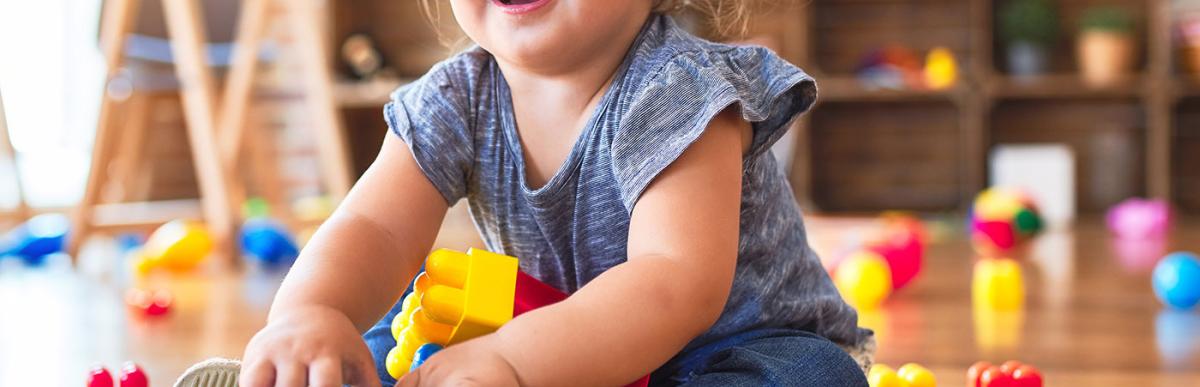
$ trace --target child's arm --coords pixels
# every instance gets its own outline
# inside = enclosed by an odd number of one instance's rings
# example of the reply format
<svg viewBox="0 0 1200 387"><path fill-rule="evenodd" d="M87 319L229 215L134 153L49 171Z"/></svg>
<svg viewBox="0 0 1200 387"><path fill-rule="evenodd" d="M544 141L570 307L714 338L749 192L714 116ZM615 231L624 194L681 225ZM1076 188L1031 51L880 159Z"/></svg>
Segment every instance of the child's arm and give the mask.
<svg viewBox="0 0 1200 387"><path fill-rule="evenodd" d="M396 302L431 247L447 210L446 201L421 172L405 144L390 133L385 140L379 156L331 217L319 228L284 281L271 308L267 326L252 339L245 351L241 386L343 385L343 381L357 385L379 385L370 354L360 336Z"/></svg>
<svg viewBox="0 0 1200 387"><path fill-rule="evenodd" d="M404 385L512 384L531 385L622 385L645 375L677 353L686 343L709 328L721 314L731 287L737 259L743 152L750 143L749 125L731 110L721 114L695 143L655 180L636 203L629 232L628 261L603 273L563 302L529 312L503 326L497 333L447 348L398 383Z"/></svg>

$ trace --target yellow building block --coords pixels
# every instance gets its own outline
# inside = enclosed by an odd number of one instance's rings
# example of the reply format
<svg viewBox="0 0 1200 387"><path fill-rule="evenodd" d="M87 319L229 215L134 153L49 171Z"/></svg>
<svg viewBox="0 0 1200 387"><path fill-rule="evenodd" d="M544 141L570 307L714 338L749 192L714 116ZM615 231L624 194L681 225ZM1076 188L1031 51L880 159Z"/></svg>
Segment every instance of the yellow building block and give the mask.
<svg viewBox="0 0 1200 387"><path fill-rule="evenodd" d="M389 354L386 362L389 374L398 378L408 371L417 349L427 343L448 346L493 332L512 319L518 264L517 258L474 249L464 253L447 249L438 249L427 258L425 271L414 280L413 291L403 300L401 311L392 322L391 331L398 344Z"/></svg>

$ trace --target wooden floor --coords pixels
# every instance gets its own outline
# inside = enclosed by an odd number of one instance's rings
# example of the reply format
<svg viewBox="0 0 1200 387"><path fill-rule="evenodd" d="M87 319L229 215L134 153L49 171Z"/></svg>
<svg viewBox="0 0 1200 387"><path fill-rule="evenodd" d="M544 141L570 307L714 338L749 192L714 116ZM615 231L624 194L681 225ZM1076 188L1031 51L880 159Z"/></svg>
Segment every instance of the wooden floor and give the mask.
<svg viewBox="0 0 1200 387"><path fill-rule="evenodd" d="M974 316L970 303L970 280L973 255L961 234L950 231L931 247L925 270L912 286L895 295L881 312L863 316L863 324L878 330L878 361L897 366L906 362L919 362L934 370L942 386L964 386L964 370L976 360L1002 361L1014 358L1040 367L1050 386L1200 386L1200 311L1181 312L1164 310L1153 296L1148 276L1155 259L1165 250L1200 250L1200 224L1182 224L1170 240L1159 245L1137 246L1115 244L1095 220L1085 220L1067 232L1047 233L1018 256L1025 270L1029 297L1023 314L1012 316ZM125 289L136 281L123 274L125 264L114 247L92 243L79 270L70 268L62 258L43 268L26 268L10 260L0 263L0 386L81 386L89 366L100 363L116 369L125 360L135 360L146 369L154 386L168 386L189 364L210 356L239 357L244 344L265 321L266 311L281 275L253 270L241 273L208 272L185 276L150 278L137 283L142 286L170 288L177 298L172 313L164 319L144 319L128 313L122 300ZM811 218L808 223L813 244L823 255L832 256L861 239L871 222L851 219ZM473 229L459 209L449 221L438 245L459 248L479 245ZM959 222L947 222L941 229L954 230Z"/></svg>

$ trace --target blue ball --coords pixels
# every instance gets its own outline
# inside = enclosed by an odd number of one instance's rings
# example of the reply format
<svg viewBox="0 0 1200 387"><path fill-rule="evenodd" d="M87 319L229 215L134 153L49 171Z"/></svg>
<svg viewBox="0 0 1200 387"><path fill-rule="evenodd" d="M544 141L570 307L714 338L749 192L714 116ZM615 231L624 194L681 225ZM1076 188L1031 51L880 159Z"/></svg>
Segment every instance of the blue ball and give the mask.
<svg viewBox="0 0 1200 387"><path fill-rule="evenodd" d="M410 370L410 371L414 370L443 348L443 347L435 343L428 343L419 347L415 352Z"/></svg>
<svg viewBox="0 0 1200 387"><path fill-rule="evenodd" d="M1161 260L1154 269L1152 280L1154 290L1159 299L1168 306L1179 309L1188 309L1200 302L1200 259L1195 254L1184 252L1176 252L1168 255Z"/></svg>
<svg viewBox="0 0 1200 387"><path fill-rule="evenodd" d="M59 214L44 214L33 217L23 224L17 227L0 239L0 257L7 256L13 256L21 258L29 265L39 265L44 262L47 256L62 252L68 235L70 221L66 216Z"/></svg>
<svg viewBox="0 0 1200 387"><path fill-rule="evenodd" d="M295 241L283 226L266 218L256 218L246 221L241 231L241 247L245 254L269 266L284 265L289 265L298 257L299 249Z"/></svg>

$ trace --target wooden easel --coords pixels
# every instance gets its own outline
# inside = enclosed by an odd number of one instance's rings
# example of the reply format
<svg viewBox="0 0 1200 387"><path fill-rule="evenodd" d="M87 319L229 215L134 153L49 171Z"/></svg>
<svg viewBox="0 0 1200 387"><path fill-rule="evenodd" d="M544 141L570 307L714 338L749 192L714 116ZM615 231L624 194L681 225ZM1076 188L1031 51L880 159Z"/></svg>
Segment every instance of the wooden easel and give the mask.
<svg viewBox="0 0 1200 387"><path fill-rule="evenodd" d="M0 158L5 159L13 166L14 170L13 183L17 201L15 209L11 214L3 214L17 219L18 221L23 220L30 215L29 209L23 198L23 188L19 173L16 169L16 154L9 135L2 94L0 96Z"/></svg>
<svg viewBox="0 0 1200 387"><path fill-rule="evenodd" d="M245 197L244 189L235 171L244 144L246 115L270 0L243 0L234 55L221 107L217 111L216 84L206 63L203 18L197 0L162 0L177 74L180 81L185 120L200 188L200 202L204 219L226 258L236 262L232 244L238 221L236 210ZM352 184L346 143L333 96L333 78L324 54L326 46L319 28L320 14L314 0L287 1L289 20L305 63L304 76L306 99L314 116L320 162L329 194L336 200L341 200ZM83 240L94 230L162 223L174 217L162 217L178 207L178 203L126 203L152 215L139 218L121 217L107 221L99 221L96 216L99 195L108 178L107 166L113 161L117 139L127 140L120 129L110 123L117 102L105 95L102 100L88 183L76 212L68 252L75 257ZM125 37L130 34L141 0L108 0L104 6L101 40L109 81L115 77L122 64ZM129 139L134 142L144 140L144 133L135 133ZM144 125L134 125L135 132L146 130ZM131 212L113 211L124 215Z"/></svg>

